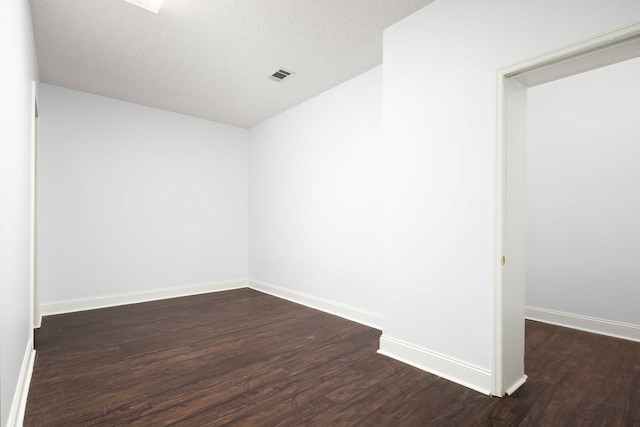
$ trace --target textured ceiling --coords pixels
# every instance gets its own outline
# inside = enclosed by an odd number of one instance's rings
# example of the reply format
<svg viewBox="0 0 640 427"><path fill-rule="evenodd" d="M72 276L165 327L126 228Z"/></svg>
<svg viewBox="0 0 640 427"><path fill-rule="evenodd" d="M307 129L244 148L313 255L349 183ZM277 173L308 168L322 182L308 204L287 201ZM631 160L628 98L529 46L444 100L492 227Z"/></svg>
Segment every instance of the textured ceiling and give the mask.
<svg viewBox="0 0 640 427"><path fill-rule="evenodd" d="M238 126L250 127L298 104L375 66L382 62L382 30L426 5L433 0L166 0L158 15L121 0L30 0L31 5L41 81L52 84ZM273 81L269 76L280 68L295 71L294 75L281 82Z"/></svg>

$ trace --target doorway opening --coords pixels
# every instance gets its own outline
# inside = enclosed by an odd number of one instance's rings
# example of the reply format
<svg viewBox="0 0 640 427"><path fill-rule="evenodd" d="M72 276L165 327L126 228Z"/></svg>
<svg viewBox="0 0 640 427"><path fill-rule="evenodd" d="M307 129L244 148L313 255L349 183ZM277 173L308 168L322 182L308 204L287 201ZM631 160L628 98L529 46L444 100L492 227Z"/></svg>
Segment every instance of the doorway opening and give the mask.
<svg viewBox="0 0 640 427"><path fill-rule="evenodd" d="M495 186L495 260L494 303L493 395L500 396L511 394L527 380L524 371L524 340L526 257L526 193L525 189L526 135L526 90L531 87L640 56L640 24L635 24L512 66L498 72L497 91L497 120Z"/></svg>

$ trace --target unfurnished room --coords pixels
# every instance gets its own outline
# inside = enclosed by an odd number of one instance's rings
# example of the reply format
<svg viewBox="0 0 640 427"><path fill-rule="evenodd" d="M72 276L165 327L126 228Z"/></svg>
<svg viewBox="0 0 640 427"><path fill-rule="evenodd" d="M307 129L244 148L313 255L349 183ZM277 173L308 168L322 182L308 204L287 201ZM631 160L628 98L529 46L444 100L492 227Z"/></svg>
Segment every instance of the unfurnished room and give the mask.
<svg viewBox="0 0 640 427"><path fill-rule="evenodd" d="M0 7L0 427L113 425L250 426L633 426L640 425L640 171L640 3L636 0L296 0L3 0Z"/></svg>

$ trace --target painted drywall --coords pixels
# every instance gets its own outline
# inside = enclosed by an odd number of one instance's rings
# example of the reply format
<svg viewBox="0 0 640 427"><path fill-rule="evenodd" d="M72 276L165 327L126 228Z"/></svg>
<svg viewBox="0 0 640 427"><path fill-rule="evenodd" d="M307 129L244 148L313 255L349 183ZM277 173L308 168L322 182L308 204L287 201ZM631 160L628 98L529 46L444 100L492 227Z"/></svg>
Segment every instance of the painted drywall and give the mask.
<svg viewBox="0 0 640 427"><path fill-rule="evenodd" d="M381 133L381 99L382 69L377 67L251 129L250 161L249 246L250 278L291 290L345 304L380 314L384 307L382 296L384 283L381 279L380 215Z"/></svg>
<svg viewBox="0 0 640 427"><path fill-rule="evenodd" d="M9 421L9 412L13 403L23 362L30 338L30 224L31 198L30 194L31 174L32 81L38 79L31 20L28 2L17 0L5 0L0 3L0 108L0 425L5 426Z"/></svg>
<svg viewBox="0 0 640 427"><path fill-rule="evenodd" d="M244 279L247 275L247 182L248 134L247 130L49 85L42 84L40 98L39 183L38 214L39 219L38 272L40 296L43 303L229 280Z"/></svg>
<svg viewBox="0 0 640 427"><path fill-rule="evenodd" d="M435 2L385 31L384 38L383 116L385 167L383 185L383 241L385 269L384 335L485 370L491 370L492 342L492 282L494 225L493 220L494 193L495 83L498 69L614 28L640 20L640 2L629 0L514 1L510 0L449 0Z"/></svg>
<svg viewBox="0 0 640 427"><path fill-rule="evenodd" d="M640 155L640 80L640 57L528 89L527 111L527 232L528 236L526 302L530 306L632 324L640 325L640 262L640 224L640 169L636 166Z"/></svg>

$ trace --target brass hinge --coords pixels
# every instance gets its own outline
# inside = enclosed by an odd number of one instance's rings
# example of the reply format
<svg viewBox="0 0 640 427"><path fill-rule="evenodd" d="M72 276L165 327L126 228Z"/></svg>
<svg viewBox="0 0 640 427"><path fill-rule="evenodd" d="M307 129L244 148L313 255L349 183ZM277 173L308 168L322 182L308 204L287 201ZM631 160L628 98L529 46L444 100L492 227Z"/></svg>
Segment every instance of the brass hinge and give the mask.
<svg viewBox="0 0 640 427"><path fill-rule="evenodd" d="M501 265L503 265L504 266L506 262L506 259L504 255L501 258Z"/></svg>

